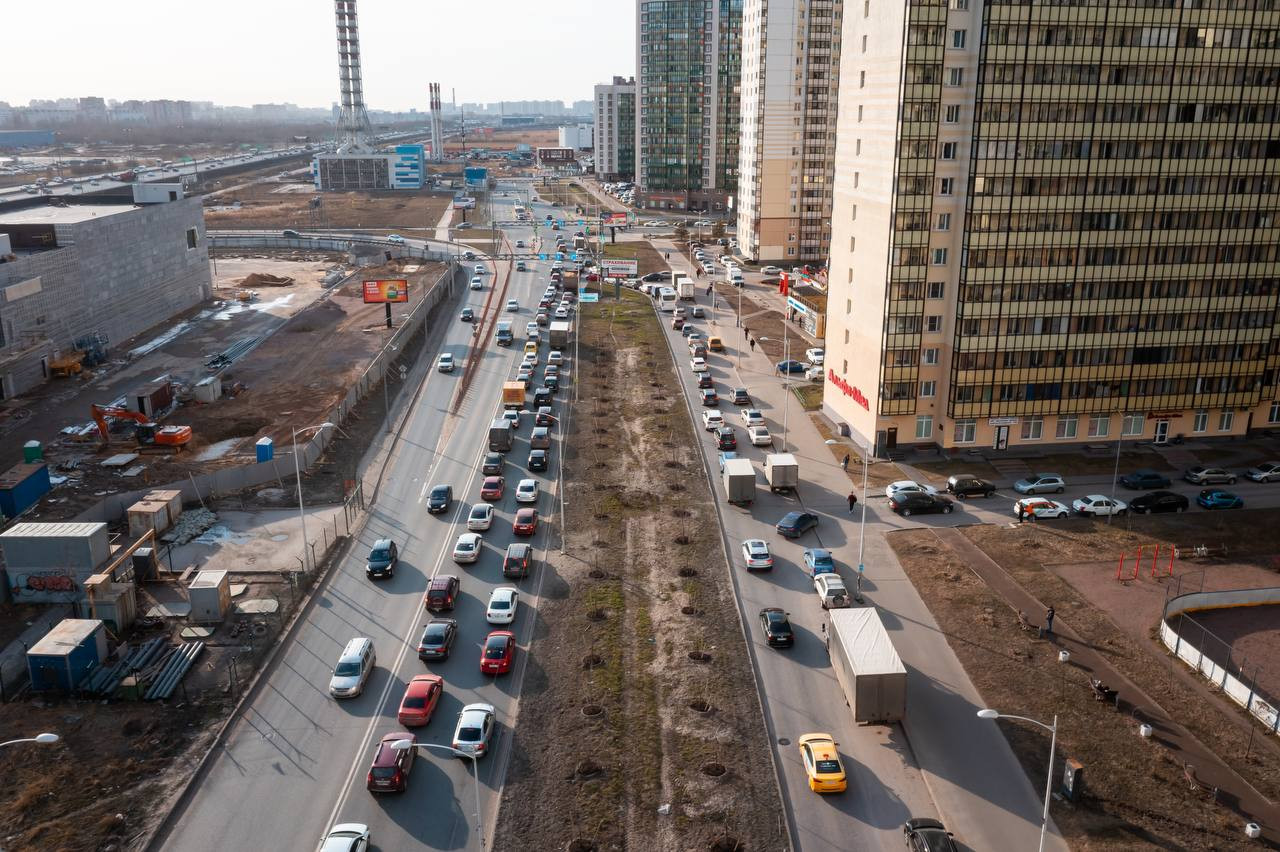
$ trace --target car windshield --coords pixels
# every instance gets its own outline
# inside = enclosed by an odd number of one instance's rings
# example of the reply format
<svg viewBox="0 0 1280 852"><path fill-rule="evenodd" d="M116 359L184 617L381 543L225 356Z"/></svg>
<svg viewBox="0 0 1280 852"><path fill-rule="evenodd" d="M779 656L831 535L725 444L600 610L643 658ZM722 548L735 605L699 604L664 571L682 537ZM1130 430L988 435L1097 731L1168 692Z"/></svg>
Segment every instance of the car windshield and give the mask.
<svg viewBox="0 0 1280 852"><path fill-rule="evenodd" d="M369 559L372 561L387 561L389 558L389 551L386 549L376 549L371 552Z"/></svg>
<svg viewBox="0 0 1280 852"><path fill-rule="evenodd" d="M447 495L447 490L442 487L437 487L432 490L431 495L431 499L435 500L439 499L440 500L445 499Z"/></svg>
<svg viewBox="0 0 1280 852"><path fill-rule="evenodd" d="M840 765L838 761L834 760L818 760L816 763L817 772L821 774L835 774L840 772Z"/></svg>
<svg viewBox="0 0 1280 852"><path fill-rule="evenodd" d="M457 738L458 742L477 742L481 740L482 730L478 727L463 727L458 729Z"/></svg>
<svg viewBox="0 0 1280 852"><path fill-rule="evenodd" d="M402 706L409 709L423 709L426 705L426 696L407 696L404 700Z"/></svg>
<svg viewBox="0 0 1280 852"><path fill-rule="evenodd" d="M335 670L335 676L342 677L350 677L357 676L360 672L360 663L355 661L345 661L339 663Z"/></svg>

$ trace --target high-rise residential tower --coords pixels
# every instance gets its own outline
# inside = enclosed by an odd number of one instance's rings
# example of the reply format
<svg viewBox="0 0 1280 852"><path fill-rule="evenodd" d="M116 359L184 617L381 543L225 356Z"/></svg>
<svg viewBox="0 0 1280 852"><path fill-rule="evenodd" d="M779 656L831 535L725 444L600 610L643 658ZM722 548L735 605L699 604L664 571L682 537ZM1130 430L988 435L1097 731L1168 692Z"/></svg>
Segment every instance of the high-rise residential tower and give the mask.
<svg viewBox="0 0 1280 852"><path fill-rule="evenodd" d="M743 9L741 121L736 232L742 254L760 262L817 261L825 264L829 250L842 11L845 4L839 0L747 0Z"/></svg>
<svg viewBox="0 0 1280 852"><path fill-rule="evenodd" d="M1280 121L1280 8L1269 0L1014 2L854 0L844 16L827 340L827 413L867 442L994 448L1227 436L1279 424L1277 303L1280 292Z"/></svg>
<svg viewBox="0 0 1280 852"><path fill-rule="evenodd" d="M626 78L615 76L611 84L602 84L594 86L594 161L596 174L605 181L633 180L635 173L635 103L636 87L634 78Z"/></svg>
<svg viewBox="0 0 1280 852"><path fill-rule="evenodd" d="M737 189L742 0L637 0L636 178L638 203L645 207L665 209L727 210Z"/></svg>

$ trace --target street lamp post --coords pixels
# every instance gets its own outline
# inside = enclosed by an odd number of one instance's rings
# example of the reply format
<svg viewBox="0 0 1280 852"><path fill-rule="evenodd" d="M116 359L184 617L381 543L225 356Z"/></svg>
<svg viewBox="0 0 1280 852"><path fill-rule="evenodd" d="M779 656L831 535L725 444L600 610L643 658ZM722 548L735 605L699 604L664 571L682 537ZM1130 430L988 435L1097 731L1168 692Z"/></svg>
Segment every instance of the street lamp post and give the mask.
<svg viewBox="0 0 1280 852"><path fill-rule="evenodd" d="M859 534L857 581L855 597L858 603L862 604L863 598L861 589L864 572L864 557L865 530L867 511L867 492L870 443L863 450L863 474L860 527Z"/></svg>
<svg viewBox="0 0 1280 852"><path fill-rule="evenodd" d="M39 734L34 737L13 739L5 742L0 742L1 747L24 743L51 744L58 742L60 738L58 734L45 732Z"/></svg>
<svg viewBox="0 0 1280 852"><path fill-rule="evenodd" d="M1051 735L1051 743L1045 790L1043 810L1039 844L1039 852L1044 851L1051 795L1058 722L1056 713L1051 726L1037 720L1022 716L1001 713L993 709L988 708L977 711L977 716L982 719L993 720L1004 718L1028 722L1049 731Z"/></svg>
<svg viewBox="0 0 1280 852"><path fill-rule="evenodd" d="M305 514L303 500L300 464L297 441L298 435L336 425L328 421L299 430L295 428L292 431L292 443L298 499L299 512L302 536L303 560L303 567L305 571L313 567L305 526Z"/></svg>
<svg viewBox="0 0 1280 852"><path fill-rule="evenodd" d="M398 740L391 745L394 750L401 751L416 747L434 749L447 752L456 757L468 758L472 762L474 783L476 828L481 850L485 845L481 812L480 785L478 773L478 760L476 755L448 746L437 744L415 742L411 740Z"/></svg>

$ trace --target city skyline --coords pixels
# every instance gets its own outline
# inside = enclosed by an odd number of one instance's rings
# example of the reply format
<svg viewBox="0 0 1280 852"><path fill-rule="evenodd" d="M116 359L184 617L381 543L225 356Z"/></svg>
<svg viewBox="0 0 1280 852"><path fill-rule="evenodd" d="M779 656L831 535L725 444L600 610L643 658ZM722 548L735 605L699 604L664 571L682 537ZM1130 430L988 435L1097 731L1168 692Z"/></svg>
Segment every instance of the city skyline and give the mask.
<svg viewBox="0 0 1280 852"><path fill-rule="evenodd" d="M137 49L132 55L121 51L118 41L103 36L123 23L119 8L77 1L58 29L59 63L51 63L46 39L16 38L6 48L6 85L0 99L18 107L30 101L89 96L121 101L171 99L247 107L257 103L292 103L305 108L327 108L338 99L337 56L331 5L291 0L266 5L230 0L202 19L198 28L168 29L167 5L155 0L134 0L127 23ZM522 100L589 101L594 84L618 74L632 74L634 57L634 16L630 5L600 5L581 0L568 0L555 18L503 14L505 4L489 0L458 7L425 7L402 0L366 0L359 8L366 99L372 109L427 112L427 83L439 81L445 102L491 103ZM8 17L13 33L35 33L43 26L41 10L14 8ZM539 73L511 65L511 48L526 43ZM584 45L590 21L591 51L543 50L559 41L571 45ZM423 31L421 50L406 49L406 33ZM485 46L500 52L502 60L484 61ZM484 45L466 37L468 32L478 32L483 21ZM83 81L86 63L95 69L90 86ZM426 41L435 33L454 33L457 38Z"/></svg>

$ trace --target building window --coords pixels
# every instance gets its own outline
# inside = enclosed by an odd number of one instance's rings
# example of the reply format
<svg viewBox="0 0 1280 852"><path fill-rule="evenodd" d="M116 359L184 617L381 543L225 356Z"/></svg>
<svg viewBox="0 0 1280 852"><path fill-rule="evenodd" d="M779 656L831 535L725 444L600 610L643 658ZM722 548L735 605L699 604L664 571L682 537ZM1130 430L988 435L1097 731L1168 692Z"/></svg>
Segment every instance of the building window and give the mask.
<svg viewBox="0 0 1280 852"><path fill-rule="evenodd" d="M848 364L847 359L842 361L842 374L847 376L848 372Z"/></svg>
<svg viewBox="0 0 1280 852"><path fill-rule="evenodd" d="M857 121L860 122L863 120L863 106L859 105L857 109Z"/></svg>
<svg viewBox="0 0 1280 852"><path fill-rule="evenodd" d="M960 67L947 68L947 85L953 87L958 87L963 85L963 77L964 69Z"/></svg>
<svg viewBox="0 0 1280 852"><path fill-rule="evenodd" d="M198 234L196 228L189 228L186 232L186 241L188 250L196 249L198 241Z"/></svg>
<svg viewBox="0 0 1280 852"><path fill-rule="evenodd" d="M942 329L942 315L930 315L926 317L926 332L940 332Z"/></svg>
<svg viewBox="0 0 1280 852"><path fill-rule="evenodd" d="M1126 414L1123 419L1122 436L1127 437L1141 436L1143 434L1145 425L1145 415L1137 414Z"/></svg>
<svg viewBox="0 0 1280 852"><path fill-rule="evenodd" d="M969 7L969 0L949 0L949 7L951 10L962 11L967 11Z"/></svg>
<svg viewBox="0 0 1280 852"><path fill-rule="evenodd" d="M937 281L932 281L927 283L927 298L932 299L942 299L944 296L945 286L945 282Z"/></svg>
<svg viewBox="0 0 1280 852"><path fill-rule="evenodd" d="M1056 439L1073 439L1077 437L1078 419L1076 416L1063 416L1058 419L1056 426Z"/></svg>
<svg viewBox="0 0 1280 852"><path fill-rule="evenodd" d="M1229 431L1232 429L1234 420L1234 411L1225 410L1220 413L1218 424L1218 431Z"/></svg>
<svg viewBox="0 0 1280 852"><path fill-rule="evenodd" d="M933 347L923 349L922 363L926 365L936 365L939 361L939 349L934 347Z"/></svg>
<svg viewBox="0 0 1280 852"><path fill-rule="evenodd" d="M860 183L860 172L855 171L853 178L853 183L854 189L858 187Z"/></svg>
<svg viewBox="0 0 1280 852"><path fill-rule="evenodd" d="M856 221L858 209L856 203L851 206L851 220Z"/></svg>
<svg viewBox="0 0 1280 852"><path fill-rule="evenodd" d="M866 54L867 48L868 39L867 35L862 35L862 52Z"/></svg>
<svg viewBox="0 0 1280 852"><path fill-rule="evenodd" d="M976 419L960 419L955 421L954 426L954 442L958 444L965 443L973 443L976 439Z"/></svg>
<svg viewBox="0 0 1280 852"><path fill-rule="evenodd" d="M922 397L931 398L936 396L936 381L930 380L928 381L922 381L920 384L920 391L919 396Z"/></svg>
<svg viewBox="0 0 1280 852"><path fill-rule="evenodd" d="M865 71L859 71L859 87L861 88L865 87Z"/></svg>
<svg viewBox="0 0 1280 852"><path fill-rule="evenodd" d="M946 142L941 145L940 159L946 161L956 160L957 143L953 142Z"/></svg>
<svg viewBox="0 0 1280 852"><path fill-rule="evenodd" d="M844 332L844 342L847 346L850 341L850 332L847 328Z"/></svg>
<svg viewBox="0 0 1280 852"><path fill-rule="evenodd" d="M951 124L959 123L961 106L957 104L955 105L946 105L944 108L944 123Z"/></svg>
<svg viewBox="0 0 1280 852"><path fill-rule="evenodd" d="M1021 424L1021 438L1028 441L1041 439L1043 431L1043 417L1028 417L1023 420Z"/></svg>
<svg viewBox="0 0 1280 852"><path fill-rule="evenodd" d="M938 215L936 223L936 230L941 231L947 231L950 229L951 215L950 213L943 213Z"/></svg>
<svg viewBox="0 0 1280 852"><path fill-rule="evenodd" d="M1208 412L1204 410L1200 410L1195 412L1193 419L1193 433L1202 433L1207 431Z"/></svg>
<svg viewBox="0 0 1280 852"><path fill-rule="evenodd" d="M855 140L855 155L861 155L861 144L862 140L860 138Z"/></svg>
<svg viewBox="0 0 1280 852"><path fill-rule="evenodd" d="M932 255L932 264L936 266L946 265L947 261L947 254L948 250L945 248L934 248Z"/></svg>
<svg viewBox="0 0 1280 852"><path fill-rule="evenodd" d="M951 47L955 49L964 49L966 45L966 39L967 31L964 29L956 29L951 31Z"/></svg>
<svg viewBox="0 0 1280 852"><path fill-rule="evenodd" d="M1280 401L1276 401L1271 403L1268 416L1268 423L1275 423L1280 422Z"/></svg>
<svg viewBox="0 0 1280 852"><path fill-rule="evenodd" d="M869 0L864 0L864 18L869 17Z"/></svg>
<svg viewBox="0 0 1280 852"><path fill-rule="evenodd" d="M1110 418L1107 416L1101 416L1095 415L1090 418L1088 430L1088 436L1092 438L1103 438L1109 436L1109 424Z"/></svg>
<svg viewBox="0 0 1280 852"><path fill-rule="evenodd" d="M923 415L916 418L916 439L928 439L932 438L933 424L933 418L929 415Z"/></svg>
<svg viewBox="0 0 1280 852"><path fill-rule="evenodd" d="M787 252L787 256L796 256L796 247L788 247Z"/></svg>
<svg viewBox="0 0 1280 852"><path fill-rule="evenodd" d="M943 196L949 196L953 195L955 178L941 178L939 181L939 194Z"/></svg>

